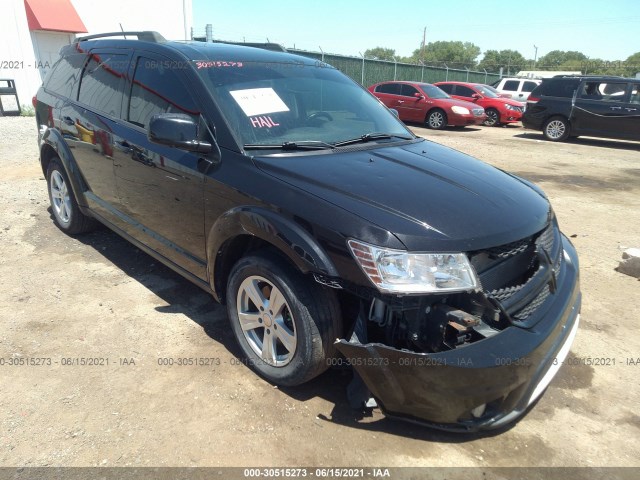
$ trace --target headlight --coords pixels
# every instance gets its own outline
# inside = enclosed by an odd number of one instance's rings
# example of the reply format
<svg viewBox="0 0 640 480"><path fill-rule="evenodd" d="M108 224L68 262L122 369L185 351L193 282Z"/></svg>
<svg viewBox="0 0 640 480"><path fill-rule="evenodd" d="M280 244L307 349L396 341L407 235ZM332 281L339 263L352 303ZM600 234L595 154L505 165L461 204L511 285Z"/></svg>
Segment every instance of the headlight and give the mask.
<svg viewBox="0 0 640 480"><path fill-rule="evenodd" d="M505 104L505 108L508 110L512 110L515 111L519 110L519 108L515 106L509 104Z"/></svg>
<svg viewBox="0 0 640 480"><path fill-rule="evenodd" d="M349 240L348 244L354 257L361 268L370 280L381 292L406 294L451 292L475 290L479 283L476 275L466 255L462 253L411 253L406 251L389 249L377 247L354 240Z"/></svg>
<svg viewBox="0 0 640 480"><path fill-rule="evenodd" d="M454 112L453 113L464 115L469 115L470 113L469 109L459 106L454 106L450 109Z"/></svg>

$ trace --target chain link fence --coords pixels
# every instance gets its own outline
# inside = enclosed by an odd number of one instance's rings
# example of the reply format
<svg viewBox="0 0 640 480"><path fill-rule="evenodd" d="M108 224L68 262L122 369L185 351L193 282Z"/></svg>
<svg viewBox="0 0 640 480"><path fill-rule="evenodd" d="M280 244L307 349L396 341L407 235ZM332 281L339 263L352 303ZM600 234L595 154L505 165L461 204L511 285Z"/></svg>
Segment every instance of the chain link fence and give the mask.
<svg viewBox="0 0 640 480"><path fill-rule="evenodd" d="M500 74L469 70L417 65L404 63L376 60L364 58L314 52L288 48L288 52L319 60L331 65L361 84L366 87L379 82L393 80L411 81L429 83L433 83L441 81L458 81L489 84L500 78Z"/></svg>

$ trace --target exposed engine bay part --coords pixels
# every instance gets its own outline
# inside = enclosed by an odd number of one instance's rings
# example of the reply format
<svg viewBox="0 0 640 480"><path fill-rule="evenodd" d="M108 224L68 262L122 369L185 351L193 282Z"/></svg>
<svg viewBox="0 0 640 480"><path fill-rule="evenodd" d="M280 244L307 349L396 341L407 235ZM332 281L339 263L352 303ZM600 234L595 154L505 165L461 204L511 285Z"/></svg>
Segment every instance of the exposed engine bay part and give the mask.
<svg viewBox="0 0 640 480"><path fill-rule="evenodd" d="M387 303L380 298L375 298L369 303L366 328L368 340L382 343L394 348L404 349L420 353L431 353L454 349L460 346L494 335L504 328L508 323L502 316L500 310L482 294L478 293L443 296L421 297L403 302Z"/></svg>

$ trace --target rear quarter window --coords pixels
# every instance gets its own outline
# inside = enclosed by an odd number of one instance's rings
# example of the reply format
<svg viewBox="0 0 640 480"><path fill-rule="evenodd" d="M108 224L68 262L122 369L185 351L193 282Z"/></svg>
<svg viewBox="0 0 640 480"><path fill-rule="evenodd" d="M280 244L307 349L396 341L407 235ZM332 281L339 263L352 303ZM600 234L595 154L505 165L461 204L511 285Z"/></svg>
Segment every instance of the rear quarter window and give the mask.
<svg viewBox="0 0 640 480"><path fill-rule="evenodd" d="M571 98L577 89L580 82L580 79L562 80L552 80L544 81L539 87L534 90L533 94L537 93L541 95L557 97Z"/></svg>
<svg viewBox="0 0 640 480"><path fill-rule="evenodd" d="M63 97L75 99L82 68L86 59L86 54L71 54L60 58L51 71L44 83L44 87L48 92L57 94Z"/></svg>

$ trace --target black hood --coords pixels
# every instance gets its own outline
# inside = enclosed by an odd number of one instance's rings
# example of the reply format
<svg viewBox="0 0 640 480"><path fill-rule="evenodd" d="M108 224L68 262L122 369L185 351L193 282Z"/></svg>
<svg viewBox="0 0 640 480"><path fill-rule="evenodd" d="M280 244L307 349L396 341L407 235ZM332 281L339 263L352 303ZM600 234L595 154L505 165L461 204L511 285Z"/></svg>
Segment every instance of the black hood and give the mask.
<svg viewBox="0 0 640 480"><path fill-rule="evenodd" d="M449 148L427 141L422 141L404 145L346 151L337 150L315 155L286 155L255 157L255 162L263 171L363 218L394 234L410 251L470 251L504 244L527 237L543 229L550 217L550 205L542 195L518 179L483 162Z"/></svg>

